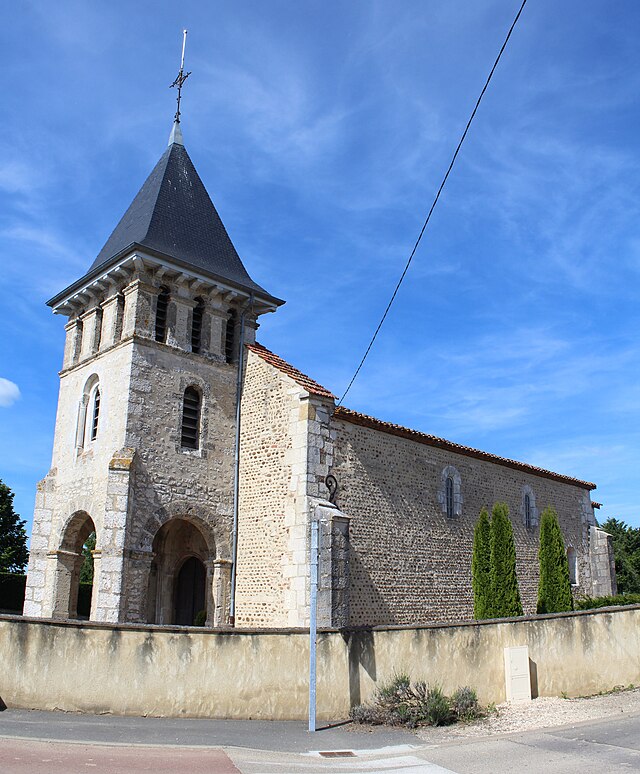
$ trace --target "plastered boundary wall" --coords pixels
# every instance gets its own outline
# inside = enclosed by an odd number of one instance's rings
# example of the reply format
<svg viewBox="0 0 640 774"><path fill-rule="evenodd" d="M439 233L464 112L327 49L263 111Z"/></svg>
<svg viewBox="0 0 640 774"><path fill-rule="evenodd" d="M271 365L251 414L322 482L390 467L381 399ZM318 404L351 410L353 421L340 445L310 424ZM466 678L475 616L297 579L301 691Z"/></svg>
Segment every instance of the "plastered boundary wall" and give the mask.
<svg viewBox="0 0 640 774"><path fill-rule="evenodd" d="M232 718L297 719L306 717L308 705L308 633L303 630L244 630L222 631L58 621L0 616L0 696L9 707L164 716L202 716ZM414 677L440 683L447 693L464 684L475 687L483 703L504 701L504 646L528 645L533 668L534 695L585 695L640 681L640 605L627 607L503 621L440 626L379 628L346 632L324 630L318 636L318 717L323 720L345 718L350 706L370 698L376 682L385 680L404 669Z"/></svg>

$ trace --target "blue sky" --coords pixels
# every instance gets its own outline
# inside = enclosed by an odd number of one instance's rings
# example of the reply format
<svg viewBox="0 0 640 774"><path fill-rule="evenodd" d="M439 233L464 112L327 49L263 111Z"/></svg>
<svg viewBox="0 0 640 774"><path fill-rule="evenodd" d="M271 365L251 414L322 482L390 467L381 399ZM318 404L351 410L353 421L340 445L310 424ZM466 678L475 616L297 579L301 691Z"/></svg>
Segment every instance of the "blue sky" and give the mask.
<svg viewBox="0 0 640 774"><path fill-rule="evenodd" d="M65 321L52 315L43 302L85 272L165 147L175 106L170 84L178 69L182 26L189 28L183 122L186 146L253 278L288 304L262 321L260 341L339 394L346 387L408 256L461 131L520 2L516 0L279 1L157 2L59 2L1 3L0 46L3 76L4 152L0 160L0 233L3 266L0 296L0 476L16 493L16 509L31 523L35 484L49 469ZM482 449L596 482L601 519L614 516L639 526L638 461L640 456L639 309L640 251L639 2L530 0L505 54L388 321L345 404L354 409Z"/></svg>

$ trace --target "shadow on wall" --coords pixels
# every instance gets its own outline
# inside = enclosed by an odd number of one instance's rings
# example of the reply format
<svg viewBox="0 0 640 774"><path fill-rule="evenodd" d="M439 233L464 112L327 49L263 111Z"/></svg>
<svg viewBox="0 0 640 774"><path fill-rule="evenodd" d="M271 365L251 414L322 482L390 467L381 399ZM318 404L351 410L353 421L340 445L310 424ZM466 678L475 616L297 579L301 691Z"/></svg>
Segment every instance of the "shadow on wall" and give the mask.
<svg viewBox="0 0 640 774"><path fill-rule="evenodd" d="M350 547L349 570L350 604L349 621L349 626L392 625L398 623L388 604L378 590L367 568L361 560L359 553L351 543Z"/></svg>
<svg viewBox="0 0 640 774"><path fill-rule="evenodd" d="M360 668L362 667L374 682L376 678L376 664L373 632L365 630L346 632L342 635L348 651L349 673L349 699L351 707L361 704Z"/></svg>
<svg viewBox="0 0 640 774"><path fill-rule="evenodd" d="M531 692L531 698L533 699L538 698L539 694L538 689L538 676L537 663L530 658L529 659L530 682Z"/></svg>

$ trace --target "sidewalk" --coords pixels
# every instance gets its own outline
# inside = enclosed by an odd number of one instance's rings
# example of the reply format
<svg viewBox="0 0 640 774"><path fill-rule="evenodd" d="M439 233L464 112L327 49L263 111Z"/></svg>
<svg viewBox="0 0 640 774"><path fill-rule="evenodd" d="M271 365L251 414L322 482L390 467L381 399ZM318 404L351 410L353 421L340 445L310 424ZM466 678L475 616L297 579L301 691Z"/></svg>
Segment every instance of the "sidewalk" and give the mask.
<svg viewBox="0 0 640 774"><path fill-rule="evenodd" d="M404 745L419 746L423 744L416 735L409 731L398 729L367 728L346 723L323 727L315 733L308 732L306 721L270 721L220 720L200 718L170 718L132 717L29 710L7 709L0 713L0 737L7 737L89 744L118 745L149 745L191 747L236 747L278 752L304 753L312 751L365 750Z"/></svg>

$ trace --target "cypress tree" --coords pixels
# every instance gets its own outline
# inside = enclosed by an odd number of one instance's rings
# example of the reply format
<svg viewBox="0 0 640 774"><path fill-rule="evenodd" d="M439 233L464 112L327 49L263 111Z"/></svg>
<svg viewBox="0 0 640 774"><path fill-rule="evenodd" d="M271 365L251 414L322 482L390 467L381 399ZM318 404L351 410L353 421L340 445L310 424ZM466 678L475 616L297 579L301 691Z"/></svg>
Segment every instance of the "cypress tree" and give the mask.
<svg viewBox="0 0 640 774"><path fill-rule="evenodd" d="M472 585L474 596L474 618L479 619L485 619L491 617L491 529L488 511L484 507L480 513L474 533L472 564Z"/></svg>
<svg viewBox="0 0 640 774"><path fill-rule="evenodd" d="M570 582L568 561L556 511L549 507L544 510L541 518L540 535L539 562L540 573L538 591L537 613L551 613L568 611L573 609L573 601Z"/></svg>
<svg viewBox="0 0 640 774"><path fill-rule="evenodd" d="M509 510L506 503L497 503L493 506L491 525L491 588L492 596L491 617L506 617L523 615L523 610L519 593L516 572L516 557L512 526L509 517Z"/></svg>

